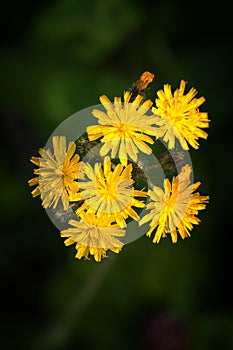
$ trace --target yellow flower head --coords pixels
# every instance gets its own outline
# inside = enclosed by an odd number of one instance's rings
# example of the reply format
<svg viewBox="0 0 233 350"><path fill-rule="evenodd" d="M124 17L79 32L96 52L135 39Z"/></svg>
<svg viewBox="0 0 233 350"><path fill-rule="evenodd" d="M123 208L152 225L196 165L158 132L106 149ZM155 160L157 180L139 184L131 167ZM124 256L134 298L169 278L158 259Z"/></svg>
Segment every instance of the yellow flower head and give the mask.
<svg viewBox="0 0 233 350"><path fill-rule="evenodd" d="M199 210L203 210L208 202L209 196L202 196L198 193L193 192L199 187L200 182L191 185L190 176L192 171L190 165L185 165L178 176L174 177L171 184L168 178L164 180L164 191L160 188L156 186L151 190L148 191L151 201L146 208L150 209L150 213L145 215L141 220L139 224L141 225L149 221L150 221L150 230L146 233L150 238L152 231L156 230L153 242L158 243L161 237L165 237L168 232L171 236L173 243L177 242L177 230L183 239L186 237L190 236L190 232L193 228L193 224L199 224L200 220L194 215L197 215Z"/></svg>
<svg viewBox="0 0 233 350"><path fill-rule="evenodd" d="M163 138L165 142L168 142L168 148L173 149L175 145L175 138L178 139L183 149L188 150L188 143L197 150L199 146L197 141L199 137L206 139L208 135L202 128L209 128L209 122L207 113L199 111L198 107L205 101L204 97L194 98L197 92L193 87L185 96L184 93L186 82L181 80L179 88L175 90L174 95L172 94L170 85L164 85L164 90L157 91L158 98L155 100L156 106L152 108L153 113L162 117L157 119L157 125L160 125L162 131L164 129L164 134Z"/></svg>
<svg viewBox="0 0 233 350"><path fill-rule="evenodd" d="M153 144L154 140L147 135L157 135L157 129L154 125L157 119L155 116L147 116L146 113L152 105L152 101L148 100L142 103L143 99L142 95L138 95L132 103L129 103L131 95L131 92L124 92L124 103L122 103L120 97L115 97L113 103L104 95L100 97L100 100L106 110L106 112L96 109L92 111L93 116L97 118L100 125L96 125L87 127L87 131L90 142L101 137L101 142L105 144L100 148L100 155L104 156L111 151L111 159L116 158L117 152L121 163L125 167L127 164L128 155L135 163L137 160L137 155L139 151L141 151L147 154L151 154L152 150L146 143Z"/></svg>
<svg viewBox="0 0 233 350"><path fill-rule="evenodd" d="M94 256L94 259L100 263L101 259L107 257L106 251L110 250L116 253L119 253L123 246L123 243L114 236L121 237L125 235L125 230L121 229L115 224L112 225L112 218L105 216L98 217L91 212L87 211L80 214L81 221L74 220L70 220L68 223L74 227L69 228L61 232L61 237L68 237L64 242L66 246L76 243L76 247L77 253L75 257L79 259L83 258L88 259L89 254Z"/></svg>
<svg viewBox="0 0 233 350"><path fill-rule="evenodd" d="M140 208L144 207L144 203L134 198L135 196L146 197L147 193L139 190L135 190L133 186L134 181L132 179L132 164L130 164L124 168L121 163L115 166L114 170L112 170L111 162L109 157L105 157L103 167L100 163L96 163L93 168L89 163L83 163L81 170L84 176L84 181L79 181L79 186L80 190L79 195L79 200L84 200L84 203L77 211L78 216L83 210L89 209L99 217L106 215L116 221L120 227L125 227L126 225L125 219L129 216L138 221L139 216L132 207L133 206Z"/></svg>
<svg viewBox="0 0 233 350"><path fill-rule="evenodd" d="M34 173L36 177L28 181L30 186L38 185L32 192L33 197L40 195L42 200L42 206L45 208L51 207L56 208L60 199L62 202L64 210L67 210L69 206L69 195L75 194L78 190L78 184L75 180L77 179L80 164L79 159L79 155L75 154L76 146L74 142L70 142L67 150L66 145L66 136L53 136L52 140L53 148L53 154L50 149L45 150L43 149L39 149L40 157L31 157L30 161L40 168L34 169Z"/></svg>

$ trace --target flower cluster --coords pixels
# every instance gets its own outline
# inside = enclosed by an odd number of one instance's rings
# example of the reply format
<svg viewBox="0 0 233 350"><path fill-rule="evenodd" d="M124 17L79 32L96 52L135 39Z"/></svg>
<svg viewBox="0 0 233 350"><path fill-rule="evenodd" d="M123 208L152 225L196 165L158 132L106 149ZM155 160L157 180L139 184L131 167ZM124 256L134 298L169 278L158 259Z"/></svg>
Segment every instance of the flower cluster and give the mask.
<svg viewBox="0 0 233 350"><path fill-rule="evenodd" d="M89 259L91 254L97 262L106 257L108 249L118 254L123 247L128 225L132 222L137 222L138 228L148 223L149 229L145 234L150 237L154 233L153 243L158 243L160 239L170 234L172 242L177 242L178 236L182 238L188 237L194 225L199 224L198 211L205 209L209 196L202 196L196 191L201 182L191 183L192 167L188 164L183 164L177 171L176 160L170 156L169 150L174 150L177 144L185 151L189 149L189 145L196 149L199 147L198 138L207 138L207 133L202 130L210 125L207 113L198 111L205 98L195 98L196 91L193 87L188 93L184 94L186 83L182 80L179 88L172 93L170 85L165 85L163 90L157 92L157 97L154 102L146 98L146 91L148 84L152 82L154 75L145 71L140 78L133 86L131 90L124 92L123 100L119 97L115 97L112 103L106 95L99 97L103 108L93 108L92 114L99 122L95 125L89 125L86 129L86 138L82 137L67 144L67 139L65 135L56 135L51 138L51 145L45 149L39 149L39 157L32 157L31 162L38 167L34 171L35 177L29 181L29 186L37 186L32 192L33 197L40 196L43 208L57 210L61 207L64 212L72 211L73 218L67 222L69 226L61 231L61 237L65 237L65 245L75 244L77 258ZM163 183L163 187L147 183L144 173L145 169L139 167L139 154L151 155L155 153L158 142L166 145L166 150L159 160L164 171L165 177ZM167 153L175 166L176 173L169 177L162 160L167 158ZM98 154L91 160L86 160L84 149L89 151L93 142L98 146ZM144 210L146 214L140 215Z"/></svg>

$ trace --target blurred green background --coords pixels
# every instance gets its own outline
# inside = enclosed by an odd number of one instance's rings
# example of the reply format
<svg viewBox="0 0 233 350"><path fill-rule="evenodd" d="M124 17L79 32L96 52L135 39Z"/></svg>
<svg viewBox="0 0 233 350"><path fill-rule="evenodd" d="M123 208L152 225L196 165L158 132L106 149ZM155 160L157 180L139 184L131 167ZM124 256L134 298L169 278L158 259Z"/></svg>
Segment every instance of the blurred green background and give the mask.
<svg viewBox="0 0 233 350"><path fill-rule="evenodd" d="M159 2L124 0L80 1L70 0L30 2L24 0L4 2L1 13L1 55L0 59L1 85L1 177L2 190L1 195L2 232L1 247L1 306L2 310L1 349L56 349L60 350L93 349L204 350L233 349L233 342L231 245L232 189L231 180L232 170L232 58L231 10L221 2L203 2L171 1ZM200 110L209 112L211 123L208 141L202 141L199 151L190 151L194 167L195 181L201 181L200 194L211 196L211 202L201 214L202 223L193 230L191 238L172 245L169 238L154 246L149 238L144 237L126 246L119 255L109 254L109 258L101 263L74 260L74 247L65 248L57 230L49 220L38 199L32 199L26 181L32 177L33 167L29 162L30 155L36 155L38 148L44 145L53 130L67 117L85 107L97 104L99 95L105 93L111 98L118 96L134 82L145 69L157 75L150 89L150 98L166 83L171 83L176 89L181 78L188 81L188 88L195 87L207 100Z"/></svg>

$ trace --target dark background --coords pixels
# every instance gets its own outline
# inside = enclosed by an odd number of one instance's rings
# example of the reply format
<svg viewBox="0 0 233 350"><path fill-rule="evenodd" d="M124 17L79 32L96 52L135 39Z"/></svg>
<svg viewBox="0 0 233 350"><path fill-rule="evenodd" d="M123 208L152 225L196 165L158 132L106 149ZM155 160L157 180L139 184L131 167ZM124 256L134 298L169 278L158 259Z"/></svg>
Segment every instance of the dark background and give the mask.
<svg viewBox="0 0 233 350"><path fill-rule="evenodd" d="M212 350L233 348L231 237L232 233L232 58L232 12L223 2L183 1L156 2L127 0L77 1L71 0L30 2L24 1L6 1L1 7L1 55L0 59L1 87L1 212L2 216L1 243L1 306L2 310L1 349L56 349L60 350L87 349ZM156 78L150 89L151 99L166 82L176 88L181 78L188 81L188 88L195 87L207 100L200 110L208 111L211 122L208 141L202 141L199 151L190 151L194 167L195 181L201 181L200 193L211 197L210 205L199 215L203 222L193 230L191 238L172 245L169 238L154 246L149 238L144 237L125 247L120 254L100 263L74 260L74 247L65 248L57 230L49 220L38 199L32 199L26 181L32 177L33 167L28 161L46 142L52 131L65 119L78 110L98 103L98 96L105 93L111 98L118 96L134 82L145 69L155 73Z"/></svg>

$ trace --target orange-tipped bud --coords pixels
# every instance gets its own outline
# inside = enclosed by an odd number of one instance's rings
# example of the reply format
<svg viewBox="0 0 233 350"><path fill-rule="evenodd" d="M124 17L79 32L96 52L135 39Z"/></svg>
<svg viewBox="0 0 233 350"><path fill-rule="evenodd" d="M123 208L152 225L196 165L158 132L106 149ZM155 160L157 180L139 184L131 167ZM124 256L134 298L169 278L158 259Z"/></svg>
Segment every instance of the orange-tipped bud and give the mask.
<svg viewBox="0 0 233 350"><path fill-rule="evenodd" d="M145 71L140 77L138 81L136 82L136 86L138 90L145 90L149 84L153 81L154 78L154 74L150 73L149 71Z"/></svg>

